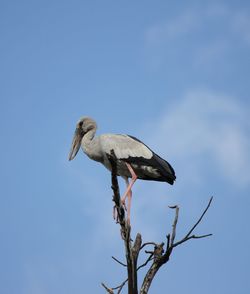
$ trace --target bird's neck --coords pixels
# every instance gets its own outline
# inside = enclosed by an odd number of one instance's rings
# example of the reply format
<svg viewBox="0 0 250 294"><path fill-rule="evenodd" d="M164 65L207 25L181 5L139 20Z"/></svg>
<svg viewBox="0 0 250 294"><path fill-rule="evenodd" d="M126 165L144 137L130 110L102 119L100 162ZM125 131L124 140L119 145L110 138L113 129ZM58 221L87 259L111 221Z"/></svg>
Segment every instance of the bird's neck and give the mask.
<svg viewBox="0 0 250 294"><path fill-rule="evenodd" d="M89 143L90 145L95 135L96 131L96 129L93 129L89 131L83 136L82 140L82 144L83 143L88 145Z"/></svg>
<svg viewBox="0 0 250 294"><path fill-rule="evenodd" d="M82 139L81 146L85 154L92 159L97 161L101 161L101 159L100 147L98 143L98 138L94 138L96 130L97 129L92 129L94 130L91 130L87 133L86 133Z"/></svg>

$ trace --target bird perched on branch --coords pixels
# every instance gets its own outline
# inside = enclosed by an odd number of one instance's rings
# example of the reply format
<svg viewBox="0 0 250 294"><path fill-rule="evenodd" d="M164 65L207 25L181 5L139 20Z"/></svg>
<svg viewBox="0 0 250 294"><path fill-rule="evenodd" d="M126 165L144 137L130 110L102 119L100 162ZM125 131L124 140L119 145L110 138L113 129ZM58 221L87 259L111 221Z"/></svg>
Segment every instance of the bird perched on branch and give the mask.
<svg viewBox="0 0 250 294"><path fill-rule="evenodd" d="M102 163L107 169L111 171L111 165L107 156L111 154L111 150L113 150L115 154L117 167L117 175L122 177L125 180L127 188L121 200L122 204L126 207L125 202L128 197L127 213L128 211L128 223L130 220L130 215L132 191L132 187L137 179L156 181L166 182L172 185L176 179L175 172L171 165L165 160L155 153L147 146L143 142L132 136L120 134L105 134L95 137L97 126L96 122L92 119L88 117L82 117L77 123L75 132L69 156L69 160L73 160L81 146L84 153L91 159ZM129 182L129 177L132 180Z"/></svg>

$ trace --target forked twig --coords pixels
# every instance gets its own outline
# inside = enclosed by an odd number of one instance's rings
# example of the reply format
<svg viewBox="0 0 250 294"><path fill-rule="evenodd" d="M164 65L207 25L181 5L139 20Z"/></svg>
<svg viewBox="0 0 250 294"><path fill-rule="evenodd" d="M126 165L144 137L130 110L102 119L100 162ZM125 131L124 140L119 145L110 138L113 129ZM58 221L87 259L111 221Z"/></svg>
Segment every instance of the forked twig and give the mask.
<svg viewBox="0 0 250 294"><path fill-rule="evenodd" d="M183 243L191 239L198 239L208 237L212 235L213 234L198 235L200 236L194 235L190 235L201 221L206 213L211 204L213 197L211 197L207 206L198 220L185 236L184 238L179 241L175 242L176 233L176 229L178 221L179 213L179 207L177 206L171 207L169 208L175 209L175 217L172 226L172 233L167 235L167 245L165 251L165 253L164 251L160 257L158 254L158 258L154 259L154 261L150 267L144 278L140 292L140 294L144 294L148 293L149 288L153 280L155 275L162 265L168 262L171 254L174 248ZM154 250L154 254L156 254L155 252Z"/></svg>

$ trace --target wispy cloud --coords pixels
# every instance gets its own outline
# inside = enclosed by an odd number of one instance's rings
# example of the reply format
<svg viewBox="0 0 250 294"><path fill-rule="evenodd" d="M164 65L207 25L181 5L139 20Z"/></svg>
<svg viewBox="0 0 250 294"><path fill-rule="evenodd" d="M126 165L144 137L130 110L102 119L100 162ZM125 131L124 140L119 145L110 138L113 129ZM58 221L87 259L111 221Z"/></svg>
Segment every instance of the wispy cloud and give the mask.
<svg viewBox="0 0 250 294"><path fill-rule="evenodd" d="M250 158L249 154L250 146L250 139L248 135L250 128L248 118L250 114L248 109L235 99L224 95L207 91L190 91L174 106L166 110L153 127L154 131L151 140L160 149L161 153L167 157L175 158L177 164L185 174L189 181L194 174L202 181L204 181L211 168L211 162L213 163L213 167L219 175L231 183L229 184L243 187L250 184L250 176L249 172ZM190 167L192 170L192 176L190 174Z"/></svg>
<svg viewBox="0 0 250 294"><path fill-rule="evenodd" d="M196 65L209 65L212 61L216 62L218 58L223 56L233 48L236 43L240 43L244 46L250 46L250 14L245 11L238 11L221 4L222 5L218 5L211 4L206 7L200 8L190 9L181 12L181 14L165 19L158 23L153 24L145 31L145 46L148 53L149 61L151 57L151 63L156 67L160 67L164 60L170 58L174 52L181 52L181 56L189 56Z"/></svg>
<svg viewBox="0 0 250 294"><path fill-rule="evenodd" d="M145 36L147 44L147 45L151 46L158 45L165 42L168 39L180 37L185 34L186 34L192 30L194 30L197 23L197 19L195 17L194 13L190 11L187 11L173 19L157 24L152 25L146 32Z"/></svg>

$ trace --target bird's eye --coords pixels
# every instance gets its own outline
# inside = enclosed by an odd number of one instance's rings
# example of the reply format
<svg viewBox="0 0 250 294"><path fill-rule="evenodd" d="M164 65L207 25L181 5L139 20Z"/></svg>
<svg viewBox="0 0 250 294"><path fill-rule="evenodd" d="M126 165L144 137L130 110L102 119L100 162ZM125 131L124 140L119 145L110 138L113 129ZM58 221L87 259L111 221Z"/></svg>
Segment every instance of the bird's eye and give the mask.
<svg viewBox="0 0 250 294"><path fill-rule="evenodd" d="M79 121L79 125L81 128L83 124L82 120L80 123Z"/></svg>

